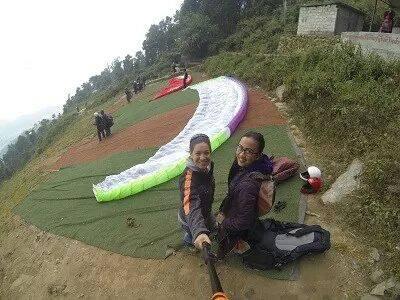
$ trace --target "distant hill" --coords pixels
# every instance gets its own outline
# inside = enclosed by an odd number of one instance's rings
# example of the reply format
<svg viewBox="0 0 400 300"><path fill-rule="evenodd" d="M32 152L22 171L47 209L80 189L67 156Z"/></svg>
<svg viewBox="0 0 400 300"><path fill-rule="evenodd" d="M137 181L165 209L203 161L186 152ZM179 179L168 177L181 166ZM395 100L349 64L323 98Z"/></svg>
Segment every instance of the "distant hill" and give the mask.
<svg viewBox="0 0 400 300"><path fill-rule="evenodd" d="M14 120L3 123L0 124L0 157L7 151L7 146L17 138L20 134L29 129L33 127L35 123L45 118L51 118L52 114L57 114L62 111L62 106L51 106L31 114L24 115L19 117Z"/></svg>
<svg viewBox="0 0 400 300"><path fill-rule="evenodd" d="M0 150L0 158L4 155L7 150L7 147L8 143L7 145L3 147L2 145L2 148Z"/></svg>

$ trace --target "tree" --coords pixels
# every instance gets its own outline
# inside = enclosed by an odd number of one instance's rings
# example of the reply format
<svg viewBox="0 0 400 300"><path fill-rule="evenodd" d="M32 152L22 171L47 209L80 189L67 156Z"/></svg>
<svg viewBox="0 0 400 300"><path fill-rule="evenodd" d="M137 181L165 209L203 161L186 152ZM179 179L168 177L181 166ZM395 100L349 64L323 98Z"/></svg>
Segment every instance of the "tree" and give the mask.
<svg viewBox="0 0 400 300"><path fill-rule="evenodd" d="M89 78L89 82L93 87L94 91L96 91L101 89L101 79L100 75L94 75Z"/></svg>
<svg viewBox="0 0 400 300"><path fill-rule="evenodd" d="M124 70L122 67L122 61L121 61L117 58L115 59L114 59L111 65L111 74L113 81L113 82L117 82L123 78L124 76Z"/></svg>
<svg viewBox="0 0 400 300"><path fill-rule="evenodd" d="M15 148L15 144L10 144L7 149L6 153L3 156L3 161L6 167L10 172L11 173L15 172L18 168L19 164L19 158L17 152Z"/></svg>
<svg viewBox="0 0 400 300"><path fill-rule="evenodd" d="M181 8L180 12L183 14L188 13L200 12L201 4L201 0L185 0L182 5Z"/></svg>
<svg viewBox="0 0 400 300"><path fill-rule="evenodd" d="M272 11L276 9L282 5L282 0L246 0L248 1L243 1L242 6L242 10L244 14L246 17L253 16L262 16L269 15Z"/></svg>
<svg viewBox="0 0 400 300"><path fill-rule="evenodd" d="M212 24L211 20L206 16L201 14L195 13L188 13L182 14L179 18L179 35L178 44L182 53L192 58L202 58L210 54L210 46L217 40L218 34L218 29L216 25Z"/></svg>
<svg viewBox="0 0 400 300"><path fill-rule="evenodd" d="M146 59L145 56L142 51L137 51L135 55L134 62L134 68L136 72L138 72L144 68L146 63Z"/></svg>
<svg viewBox="0 0 400 300"><path fill-rule="evenodd" d="M11 175L8 169L4 163L2 159L0 159L0 182L1 182L9 178Z"/></svg>
<svg viewBox="0 0 400 300"><path fill-rule="evenodd" d="M25 135L28 139L30 144L33 146L36 144L37 139L37 135L35 130L29 130L24 132ZM60 118L60 113L59 116Z"/></svg>
<svg viewBox="0 0 400 300"><path fill-rule="evenodd" d="M200 9L201 13L207 15L210 19L213 24L217 25L222 35L222 38L224 38L231 34L235 32L237 24L238 24L243 4L243 0L221 0L217 1L213 0L202 0L201 3L201 7Z"/></svg>
<svg viewBox="0 0 400 300"><path fill-rule="evenodd" d="M157 25L151 25L149 30L146 34L146 38L143 42L143 49L145 53L145 60L147 65L151 65L155 63L163 54L173 51L175 44L174 27L175 25L172 21L172 17L167 17Z"/></svg>
<svg viewBox="0 0 400 300"><path fill-rule="evenodd" d="M134 67L133 60L132 56L128 55L127 54L122 62L123 69L125 74L125 76L132 74L134 71Z"/></svg>
<svg viewBox="0 0 400 300"><path fill-rule="evenodd" d="M234 33L242 12L250 0L217 0L219 1L211 0L185 0L181 7L180 14L183 15L195 13L205 15L210 19L211 23L217 26L222 38L224 38L233 33Z"/></svg>

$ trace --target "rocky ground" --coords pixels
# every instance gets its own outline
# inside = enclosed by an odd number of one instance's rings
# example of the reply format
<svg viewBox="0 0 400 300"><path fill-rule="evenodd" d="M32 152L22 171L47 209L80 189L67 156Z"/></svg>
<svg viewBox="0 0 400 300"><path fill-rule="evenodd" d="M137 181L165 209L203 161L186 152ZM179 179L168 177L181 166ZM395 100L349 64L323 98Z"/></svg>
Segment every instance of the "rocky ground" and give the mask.
<svg viewBox="0 0 400 300"><path fill-rule="evenodd" d="M211 294L207 270L199 254L184 252L178 252L164 260L148 260L124 256L97 248L74 240L44 232L15 216L13 220L13 228L0 247L0 299L98 298L163 299L209 299ZM300 261L300 275L297 281L274 280L245 272L240 269L233 269L220 262L217 267L223 287L231 299L339 299L352 298L375 299L372 294L383 294L382 290L393 290L397 283L392 279L388 278L378 266L383 258L379 250L365 247L360 239L349 231L344 231L338 223L330 206L323 203L319 195L309 196L306 222L319 224L330 231L332 236L332 248L324 254L307 257ZM289 125L297 143L305 153L306 160L313 156L307 150L307 145L298 129L285 112L285 106L277 96L273 101L283 116L289 120ZM255 92L266 105L272 105L268 98L259 91Z"/></svg>

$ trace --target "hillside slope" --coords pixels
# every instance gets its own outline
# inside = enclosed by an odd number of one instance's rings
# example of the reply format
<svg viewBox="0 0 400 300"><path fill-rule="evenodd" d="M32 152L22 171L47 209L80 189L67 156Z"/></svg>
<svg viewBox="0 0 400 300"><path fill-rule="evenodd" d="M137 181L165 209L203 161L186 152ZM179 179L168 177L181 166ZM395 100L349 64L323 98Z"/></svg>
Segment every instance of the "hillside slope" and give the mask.
<svg viewBox="0 0 400 300"><path fill-rule="evenodd" d="M12 217L9 222L7 235L3 235L0 251L0 296L7 298L18 297L50 298L59 295L70 297L121 297L169 299L184 299L190 296L196 298L207 298L209 294L208 276L199 256L183 252L179 252L165 260L142 259L129 257L96 248L74 240L44 232L16 217ZM308 217L307 222L318 223L328 228L333 233L333 247L327 254L303 259L300 265L300 278L296 281L284 281L274 280L222 264L217 266L224 287L232 299L258 299L287 297L312 298L321 298L334 296L339 298L363 294L367 289L360 268L366 256L365 250L357 248L358 242L350 235L341 231L335 224L324 223L326 210L309 198L310 209L319 217ZM259 127L266 124L285 124L275 107L261 90L255 90L250 93L251 103L247 117L241 125L242 129ZM43 172L56 162L62 153L53 149L59 149L60 145L69 142L61 140L45 153L52 153L56 159L49 157L45 165L42 159L42 169L38 166L40 162L33 162L29 167L35 164L38 171ZM36 173L22 172L16 175L29 180ZM8 202L2 187L2 205ZM13 198L14 203L23 200L22 193L17 199ZM8 203L8 208L16 204ZM96 136L88 137L93 141Z"/></svg>

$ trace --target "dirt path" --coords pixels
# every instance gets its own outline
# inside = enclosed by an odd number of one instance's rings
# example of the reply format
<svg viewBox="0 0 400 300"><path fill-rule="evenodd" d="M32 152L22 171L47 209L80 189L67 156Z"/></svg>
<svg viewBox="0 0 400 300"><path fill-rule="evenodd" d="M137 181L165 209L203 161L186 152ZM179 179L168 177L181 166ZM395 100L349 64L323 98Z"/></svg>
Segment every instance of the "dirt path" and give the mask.
<svg viewBox="0 0 400 300"><path fill-rule="evenodd" d="M210 292L207 270L198 255L181 252L164 260L149 260L127 257L87 245L81 242L47 233L36 228L15 217L14 224L15 228L4 241L0 248L0 298L8 299L97 298L164 299L210 299ZM318 198L310 198L310 209L319 216L309 217L305 221L321 224L332 232L332 249L325 254L304 258L300 264L300 278L296 281L279 281L245 273L240 269L232 269L223 264L217 266L221 281L230 299L341 299L363 294L366 289L366 284L359 266L363 258L362 252L357 250L358 245L350 235L341 231L338 226L329 222L329 215L326 207L322 206ZM68 152L74 159L68 160L67 155L58 162L59 166L96 159L103 156L110 151L125 151L139 148L145 144L155 146L162 144L181 129L194 111L194 106L189 105L160 116L146 120L113 136L109 143L102 144L108 151L96 151L98 145L97 141L79 145ZM255 127L270 124L282 124L286 121L280 115L273 104L260 92L253 90L250 94L250 109L240 128ZM163 136L159 131L165 126L169 126ZM151 131L145 126L153 123ZM95 150L96 155L88 155ZM170 116L175 116L172 122Z"/></svg>
<svg viewBox="0 0 400 300"><path fill-rule="evenodd" d="M110 137L100 142L95 138L83 141L79 144L67 150L57 161L50 169L56 170L62 167L79 164L103 158L112 154L117 153L160 146L167 143L179 133L187 123L196 110L197 104L191 104L174 109L166 113L148 118L114 134ZM238 129L254 128L272 124L285 124L285 120L281 117L279 113L275 108L272 102L266 101L264 96L254 91L250 91L248 113Z"/></svg>
<svg viewBox="0 0 400 300"><path fill-rule="evenodd" d="M210 291L207 272L198 255L179 252L165 260L149 260L127 257L86 245L81 242L45 233L16 219L16 228L5 242L0 251L0 296L7 299L24 298L41 299L62 296L72 298L85 297L98 298L165 299L209 299ZM359 295L363 290L362 278L354 268L352 259L332 248L326 255L315 256L303 259L300 265L301 274L299 281L282 281L246 274L241 269L231 269L221 263L217 267L222 284L231 299L342 299L348 296ZM341 232L329 227L334 235L334 243L342 239Z"/></svg>

